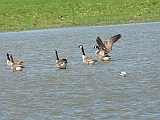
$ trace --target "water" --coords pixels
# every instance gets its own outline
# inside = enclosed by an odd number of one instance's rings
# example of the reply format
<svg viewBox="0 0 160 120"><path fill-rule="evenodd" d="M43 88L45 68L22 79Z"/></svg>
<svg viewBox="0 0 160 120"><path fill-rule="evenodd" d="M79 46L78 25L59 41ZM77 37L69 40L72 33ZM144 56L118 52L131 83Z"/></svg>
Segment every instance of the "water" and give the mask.
<svg viewBox="0 0 160 120"><path fill-rule="evenodd" d="M159 43L160 37L160 22L156 22L154 23L148 23L119 25L101 26L70 28L63 28L42 30L15 32L0 33L0 77L1 81L0 88L0 119L21 119L25 120L56 119L112 119L139 119L160 120L160 93L159 95L160 87L160 41ZM81 51L78 47L79 45L83 45L86 53L86 55L95 57L95 49L92 48L96 44L95 40L99 36L103 41L111 36L120 33L122 34L122 38L115 43L113 47L113 51L109 54L113 61L107 62L99 61L95 66L88 66L82 62ZM13 55L14 59L19 59L25 62L24 64L26 68L20 72L13 72L6 63L6 54L7 52ZM60 58L66 58L68 61L68 65L66 70L60 70L55 67L55 57L54 50L57 50ZM118 71L125 71L128 73L126 77L119 76Z"/></svg>

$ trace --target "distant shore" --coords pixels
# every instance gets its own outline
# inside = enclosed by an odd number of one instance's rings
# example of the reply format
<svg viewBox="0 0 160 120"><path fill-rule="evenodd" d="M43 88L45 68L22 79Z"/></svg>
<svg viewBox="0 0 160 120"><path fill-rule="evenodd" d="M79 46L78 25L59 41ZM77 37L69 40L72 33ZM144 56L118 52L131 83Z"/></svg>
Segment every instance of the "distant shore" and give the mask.
<svg viewBox="0 0 160 120"><path fill-rule="evenodd" d="M83 1L77 0L69 0L71 1L63 0L59 1L59 0L46 0L48 1L42 0L26 0L28 1L20 0L0 0L0 6L1 10L0 11L0 32L14 31L29 30L40 29L55 28L70 27L91 26L95 26L115 24L125 24L132 23L149 22L153 22L160 21L160 10L159 12L160 0L134 0L130 1L126 0L100 0L102 1L96 0L87 0Z"/></svg>

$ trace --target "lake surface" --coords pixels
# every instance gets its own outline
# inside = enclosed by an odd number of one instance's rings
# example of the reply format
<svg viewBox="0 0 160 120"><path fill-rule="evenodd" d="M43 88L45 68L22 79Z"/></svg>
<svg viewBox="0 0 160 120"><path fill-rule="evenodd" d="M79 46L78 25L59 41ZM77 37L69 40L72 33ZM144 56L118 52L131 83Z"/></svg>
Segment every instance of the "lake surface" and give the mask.
<svg viewBox="0 0 160 120"><path fill-rule="evenodd" d="M42 30L15 32L0 33L0 96L0 119L4 120L12 119L17 120L21 119L26 120L31 120L76 119L82 120L83 119L105 119L110 120L115 119L160 120L160 22L154 22L152 23L129 24L123 25L95 26L89 27L67 28L63 28ZM101 61L95 56L96 49L92 49L95 44L96 46L96 39L98 36L103 40L119 33L122 34L122 38L117 41L113 46L112 52L109 54L113 60L108 62ZM13 58L23 60L26 68L19 72L13 72L6 63L6 53L13 54ZM96 64L90 66L82 63L82 53L78 46L83 45L87 56L91 56L96 58L100 61ZM57 50L60 58L66 58L68 61L68 65L66 70L61 70L55 67L55 57L54 50ZM117 75L119 71L125 71L129 74L125 77Z"/></svg>

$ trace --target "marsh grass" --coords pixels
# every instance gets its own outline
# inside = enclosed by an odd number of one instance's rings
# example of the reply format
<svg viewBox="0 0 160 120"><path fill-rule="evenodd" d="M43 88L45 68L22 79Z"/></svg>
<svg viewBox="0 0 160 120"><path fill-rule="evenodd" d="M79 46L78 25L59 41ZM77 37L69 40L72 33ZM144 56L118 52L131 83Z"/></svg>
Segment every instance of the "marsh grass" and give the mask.
<svg viewBox="0 0 160 120"><path fill-rule="evenodd" d="M15 31L33 29L53 28L62 27L67 27L84 26L99 25L118 24L143 22L160 21L160 9L159 11L160 1L158 0L131 0L133 1L125 0L87 0L83 1L77 0L0 0L0 31Z"/></svg>

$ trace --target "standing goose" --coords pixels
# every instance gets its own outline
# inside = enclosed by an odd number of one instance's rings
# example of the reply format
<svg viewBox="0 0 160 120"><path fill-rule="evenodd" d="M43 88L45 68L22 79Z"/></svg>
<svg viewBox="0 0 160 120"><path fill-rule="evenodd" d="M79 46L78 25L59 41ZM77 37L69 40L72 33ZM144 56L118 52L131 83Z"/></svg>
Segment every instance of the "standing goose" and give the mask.
<svg viewBox="0 0 160 120"><path fill-rule="evenodd" d="M98 37L96 40L97 44L102 47L102 49L106 51L107 53L111 52L113 44L114 43L123 36L120 35L122 34L118 34L114 36L113 36L103 42L105 43L103 44L101 39Z"/></svg>
<svg viewBox="0 0 160 120"><path fill-rule="evenodd" d="M82 52L82 58L83 62L89 65L94 65L95 61L96 63L97 61L95 58L91 57L85 55L84 49L82 45L80 45L79 48L81 48Z"/></svg>
<svg viewBox="0 0 160 120"><path fill-rule="evenodd" d="M54 52L56 56L56 67L60 68L61 69L66 69L67 65L67 59L63 58L64 59L59 60L58 53L55 49L55 52Z"/></svg>
<svg viewBox="0 0 160 120"><path fill-rule="evenodd" d="M97 50L95 53L97 57L103 61L109 61L111 58L105 50L103 50L101 46L94 45L96 46L93 47L98 49Z"/></svg>
<svg viewBox="0 0 160 120"><path fill-rule="evenodd" d="M8 53L7 54L7 65L11 66L12 62ZM23 62L18 60L14 60L14 63L23 63Z"/></svg>
<svg viewBox="0 0 160 120"><path fill-rule="evenodd" d="M24 64L18 63L14 63L14 61L12 55L10 55L11 63L12 61L11 65L11 69L14 71L22 71L23 68L26 68L22 65Z"/></svg>

